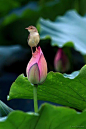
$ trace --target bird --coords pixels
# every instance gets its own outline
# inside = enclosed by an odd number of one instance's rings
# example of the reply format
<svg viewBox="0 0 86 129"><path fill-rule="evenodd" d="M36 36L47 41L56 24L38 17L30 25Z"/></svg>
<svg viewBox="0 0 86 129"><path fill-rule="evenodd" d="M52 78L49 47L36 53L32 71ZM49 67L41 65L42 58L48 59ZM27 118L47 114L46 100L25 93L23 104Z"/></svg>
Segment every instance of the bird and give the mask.
<svg viewBox="0 0 86 129"><path fill-rule="evenodd" d="M31 26L33 25L30 26L24 29L27 29L29 32L30 33L27 40L29 46L31 47L32 55L34 54L33 51L32 47L36 47L36 51L37 50L37 46L40 40L40 37L38 31L35 26Z"/></svg>

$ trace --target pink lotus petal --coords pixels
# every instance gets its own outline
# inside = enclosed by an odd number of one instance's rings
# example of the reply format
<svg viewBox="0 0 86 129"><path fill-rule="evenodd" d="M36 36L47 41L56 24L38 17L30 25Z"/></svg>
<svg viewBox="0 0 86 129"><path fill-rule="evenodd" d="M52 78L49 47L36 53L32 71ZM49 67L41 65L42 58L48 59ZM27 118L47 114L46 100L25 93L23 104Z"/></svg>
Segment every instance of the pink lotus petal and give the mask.
<svg viewBox="0 0 86 129"><path fill-rule="evenodd" d="M70 64L68 58L64 52L62 48L59 48L57 52L54 60L54 64L55 70L61 72L65 72L69 70L70 68Z"/></svg>
<svg viewBox="0 0 86 129"><path fill-rule="evenodd" d="M40 84L46 79L47 73L47 63L45 59L42 51L40 47L38 47L38 48L33 55L29 62L27 66L26 73L29 81L34 84Z"/></svg>
<svg viewBox="0 0 86 129"><path fill-rule="evenodd" d="M38 84L39 82L39 70L37 62L36 64L32 65L28 72L27 73L28 78L30 82L33 82L33 84Z"/></svg>
<svg viewBox="0 0 86 129"><path fill-rule="evenodd" d="M40 83L44 81L46 79L47 73L47 63L44 57L43 53L42 52L38 63L38 65L40 73Z"/></svg>
<svg viewBox="0 0 86 129"><path fill-rule="evenodd" d="M39 60L41 53L42 55L42 51L40 47L38 47L38 50L34 52L34 54L30 60L27 66L26 72L27 74L27 72L30 68L32 65L37 63L37 65Z"/></svg>

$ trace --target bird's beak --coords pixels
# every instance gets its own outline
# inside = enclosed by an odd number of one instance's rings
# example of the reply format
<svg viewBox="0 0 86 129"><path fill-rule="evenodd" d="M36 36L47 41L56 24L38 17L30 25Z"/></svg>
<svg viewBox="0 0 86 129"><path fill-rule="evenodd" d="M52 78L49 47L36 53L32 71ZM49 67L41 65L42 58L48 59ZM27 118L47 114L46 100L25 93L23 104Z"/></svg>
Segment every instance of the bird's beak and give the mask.
<svg viewBox="0 0 86 129"><path fill-rule="evenodd" d="M28 28L24 28L27 29L28 31Z"/></svg>

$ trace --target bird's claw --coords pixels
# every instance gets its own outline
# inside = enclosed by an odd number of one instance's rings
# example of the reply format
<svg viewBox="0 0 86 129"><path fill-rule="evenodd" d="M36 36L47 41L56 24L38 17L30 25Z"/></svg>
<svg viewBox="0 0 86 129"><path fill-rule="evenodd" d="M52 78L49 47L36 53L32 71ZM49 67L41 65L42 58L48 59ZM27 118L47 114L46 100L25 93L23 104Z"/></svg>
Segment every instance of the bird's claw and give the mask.
<svg viewBox="0 0 86 129"><path fill-rule="evenodd" d="M31 47L32 52L32 56L35 58L36 58L35 55L39 52L36 46L36 52L33 52L32 48Z"/></svg>
<svg viewBox="0 0 86 129"><path fill-rule="evenodd" d="M37 48L36 46L36 52L39 52Z"/></svg>
<svg viewBox="0 0 86 129"><path fill-rule="evenodd" d="M35 53L32 53L32 55L35 59L36 58Z"/></svg>

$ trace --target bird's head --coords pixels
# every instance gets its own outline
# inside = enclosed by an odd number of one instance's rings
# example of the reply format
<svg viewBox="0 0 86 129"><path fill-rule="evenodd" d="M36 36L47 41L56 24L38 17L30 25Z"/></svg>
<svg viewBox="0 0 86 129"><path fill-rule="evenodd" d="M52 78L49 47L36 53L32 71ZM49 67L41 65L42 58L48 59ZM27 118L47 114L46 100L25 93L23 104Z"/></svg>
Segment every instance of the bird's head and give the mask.
<svg viewBox="0 0 86 129"><path fill-rule="evenodd" d="M37 27L31 26L28 27L24 29L26 29L30 32L38 32L36 28Z"/></svg>

